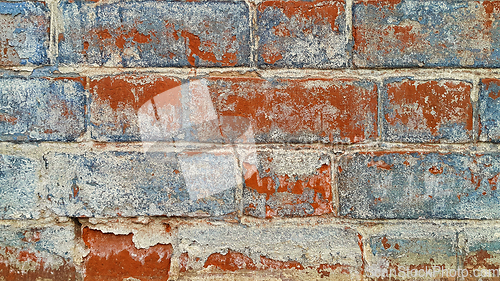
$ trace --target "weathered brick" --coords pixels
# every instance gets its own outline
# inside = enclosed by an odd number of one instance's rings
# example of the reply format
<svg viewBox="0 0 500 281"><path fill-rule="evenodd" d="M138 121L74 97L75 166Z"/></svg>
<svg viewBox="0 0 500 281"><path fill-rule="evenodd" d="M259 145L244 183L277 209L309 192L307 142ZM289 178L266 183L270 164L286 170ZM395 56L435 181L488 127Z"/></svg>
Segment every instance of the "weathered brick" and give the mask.
<svg viewBox="0 0 500 281"><path fill-rule="evenodd" d="M259 39L258 60L260 66L284 67L331 68L347 67L349 59L349 53L346 34L345 1L325 1L321 0L309 1L276 1L264 1L257 6L257 22L258 26L257 33Z"/></svg>
<svg viewBox="0 0 500 281"><path fill-rule="evenodd" d="M163 141L170 140L180 132L182 120L182 106L181 81L173 78L156 76L139 76L123 75L121 76L111 76L97 77L90 80L90 91L92 96L90 107L90 121L92 138L101 141Z"/></svg>
<svg viewBox="0 0 500 281"><path fill-rule="evenodd" d="M36 193L40 167L40 164L35 159L28 157L2 154L0 157L0 219L31 219L38 218L40 214L38 197Z"/></svg>
<svg viewBox="0 0 500 281"><path fill-rule="evenodd" d="M500 3L495 1L446 1L394 0L357 0L353 8L354 50L354 65L361 67L411 67L418 66L433 67L438 66L457 67L500 67L500 29L498 22L500 15Z"/></svg>
<svg viewBox="0 0 500 281"><path fill-rule="evenodd" d="M147 67L186 66L240 66L249 64L250 47L249 38L250 34L248 8L244 2L212 2L196 1L192 2L166 1L139 1L99 4L83 1L64 1L60 3L64 24L64 32L59 35L59 62L66 64L85 64L103 66Z"/></svg>
<svg viewBox="0 0 500 281"><path fill-rule="evenodd" d="M0 26L3 26L0 30L0 65L6 66L23 65L40 65L48 63L47 51L49 43L49 11L45 3L39 2L0 2Z"/></svg>
<svg viewBox="0 0 500 281"><path fill-rule="evenodd" d="M377 85L371 81L324 79L273 79L267 80L259 78L212 78L207 81L208 88L213 95L217 111L220 116L239 116L249 120L253 134L255 143L282 142L307 143L312 142L337 143L355 143L373 139L377 136Z"/></svg>
<svg viewBox="0 0 500 281"><path fill-rule="evenodd" d="M386 152L358 153L342 156L339 167L339 181L340 215L358 218L395 218L414 219L421 218L488 219L495 219L500 217L499 192L496 187L500 172L500 155L496 153L470 155L459 153Z"/></svg>
<svg viewBox="0 0 500 281"><path fill-rule="evenodd" d="M369 250L365 251L367 264L366 269L366 276L371 280L456 280L458 266L457 262L458 248L457 234L452 227L441 225L410 222L397 225L373 225L368 235L364 239L364 243Z"/></svg>
<svg viewBox="0 0 500 281"><path fill-rule="evenodd" d="M245 182L243 195L244 201L244 213L250 215L258 217L291 216L306 216L327 214L333 212L330 161L328 155L318 152L294 151L274 151L260 151L256 154L252 153L243 160L243 168Z"/></svg>
<svg viewBox="0 0 500 281"><path fill-rule="evenodd" d="M5 141L73 141L85 131L85 103L84 80L77 78L32 78L8 77L0 78L0 140Z"/></svg>
<svg viewBox="0 0 500 281"><path fill-rule="evenodd" d="M92 95L90 110L91 131L94 139L102 141L183 141L225 143L243 142L247 143L262 142L339 142L346 143L361 142L376 137L377 101L377 89L374 83L366 81L311 79L284 79L273 81L257 78L215 78L187 80L183 81L167 77L155 76L122 76L99 77L91 79L90 88Z"/></svg>
<svg viewBox="0 0 500 281"><path fill-rule="evenodd" d="M465 246L462 258L463 260L463 264L462 268L467 269L469 274L464 280L468 281L477 280L497 280L500 276L500 241L498 235L499 231L498 227L493 224L488 225L476 226L471 224L466 226L462 234L462 239L464 239L464 246Z"/></svg>
<svg viewBox="0 0 500 281"><path fill-rule="evenodd" d="M8 281L55 280L66 281L77 280L77 273L72 258L72 252L75 246L75 235L73 225L58 225L31 227L19 227L7 225L0 225L0 279Z"/></svg>
<svg viewBox="0 0 500 281"><path fill-rule="evenodd" d="M500 101L498 98L500 95L500 80L496 79L482 79L480 84L481 86L478 104L480 131L479 137L480 141L493 142L497 143L500 142Z"/></svg>
<svg viewBox="0 0 500 281"><path fill-rule="evenodd" d="M84 154L52 153L45 156L48 172L48 199L51 204L51 208L57 215L65 216L102 217L124 216L128 217L146 215L155 216L222 215L235 211L234 193L236 188L235 159L231 153L226 151L188 151L181 153L154 151L154 145L149 152L121 152L113 151L97 153L88 152Z"/></svg>
<svg viewBox="0 0 500 281"><path fill-rule="evenodd" d="M140 249L135 246L133 240L133 234L123 235L116 235L112 233L105 233L85 227L82 231L82 238L89 250L89 254L84 258L85 276L85 280L107 281L136 280L168 280L173 250L172 245L157 244L148 248Z"/></svg>
<svg viewBox="0 0 500 281"><path fill-rule="evenodd" d="M304 271L302 279L293 278L292 280L304 280L303 278L314 280L324 277L331 277L325 280L339 280L339 276L349 276L354 279L360 275L363 265L358 235L354 230L343 226L326 224L268 225L249 226L241 225L199 223L182 225L178 229L179 240L178 251L182 253L180 274L190 276L196 272L200 272L206 276L225 272L230 274L248 270L269 272L269 277L273 277L273 272L278 273Z"/></svg>
<svg viewBox="0 0 500 281"><path fill-rule="evenodd" d="M439 142L458 143L472 140L473 115L470 95L472 84L467 82L450 80L441 80L421 81L410 79L398 79L387 80L382 91L384 116L383 121L383 138L388 141L420 143L431 142Z"/></svg>

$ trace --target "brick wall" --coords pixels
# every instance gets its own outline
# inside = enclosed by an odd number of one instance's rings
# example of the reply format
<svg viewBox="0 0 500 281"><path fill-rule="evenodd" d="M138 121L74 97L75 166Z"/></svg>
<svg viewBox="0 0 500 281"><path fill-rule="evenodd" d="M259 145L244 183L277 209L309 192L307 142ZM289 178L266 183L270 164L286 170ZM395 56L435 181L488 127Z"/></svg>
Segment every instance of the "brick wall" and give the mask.
<svg viewBox="0 0 500 281"><path fill-rule="evenodd" d="M229 1L70 0L22 1L1 0L0 15L0 280L417 280L499 280L500 256L500 150L500 1L433 0Z"/></svg>

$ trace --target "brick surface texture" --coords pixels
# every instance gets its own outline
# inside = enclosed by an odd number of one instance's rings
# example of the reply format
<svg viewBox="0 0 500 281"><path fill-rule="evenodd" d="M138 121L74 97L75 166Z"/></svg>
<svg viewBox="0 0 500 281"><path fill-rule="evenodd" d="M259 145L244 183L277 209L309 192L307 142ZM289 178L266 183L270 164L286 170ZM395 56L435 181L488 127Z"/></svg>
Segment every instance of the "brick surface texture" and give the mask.
<svg viewBox="0 0 500 281"><path fill-rule="evenodd" d="M0 281L275 280L436 280L459 281L500 280L500 0L162 0L0 0Z"/></svg>

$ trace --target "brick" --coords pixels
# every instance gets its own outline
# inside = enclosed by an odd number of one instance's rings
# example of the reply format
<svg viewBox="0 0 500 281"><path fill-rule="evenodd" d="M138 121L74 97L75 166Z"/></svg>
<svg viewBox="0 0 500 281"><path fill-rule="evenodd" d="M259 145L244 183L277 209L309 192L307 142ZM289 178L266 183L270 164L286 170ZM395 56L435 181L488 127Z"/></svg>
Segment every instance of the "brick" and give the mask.
<svg viewBox="0 0 500 281"><path fill-rule="evenodd" d="M338 68L348 66L349 52L346 32L345 1L324 1L320 0L310 1L271 1L264 1L257 6L257 34L259 39L258 62L260 66L275 67Z"/></svg>
<svg viewBox="0 0 500 281"><path fill-rule="evenodd" d="M138 216L189 216L224 215L235 211L234 193L236 188L235 159L231 153L224 151L188 151L181 153L156 151L153 145L148 152L126 152L110 151L98 153L89 152L81 154L51 153L45 156L48 172L47 192L51 210L61 216L95 217Z"/></svg>
<svg viewBox="0 0 500 281"><path fill-rule="evenodd" d="M250 271L257 272L263 271L268 273L268 278L304 273L300 279L295 278L291 280L304 280L304 278L315 280L323 277L327 280L358 278L362 270L362 258L357 232L350 228L326 223L294 225L242 225L200 223L182 225L178 227L179 244L178 249L181 254L181 261L180 276L194 276L196 272L208 277L214 274L236 274Z"/></svg>
<svg viewBox="0 0 500 281"><path fill-rule="evenodd" d="M0 80L0 101L1 105L0 122L0 140L5 141L73 141L85 132L85 103L84 80L77 78L36 78L4 77Z"/></svg>
<svg viewBox="0 0 500 281"><path fill-rule="evenodd" d="M500 245L498 237L499 230L498 227L492 224L488 225L480 225L476 226L471 224L466 226L461 234L463 235L462 237L465 242L463 254L461 257L463 264L462 268L467 269L469 273L467 278L463 279L467 281L478 280L482 277L482 280L497 280L500 275Z"/></svg>
<svg viewBox="0 0 500 281"><path fill-rule="evenodd" d="M90 121L92 138L99 141L118 141L177 142L181 141L221 143L227 143L247 141L253 142L253 135L249 135L249 119L238 116L223 116L219 118L205 79L180 80L175 78L160 76L143 76L119 75L113 76L94 77L90 81L90 90L92 97L90 108Z"/></svg>
<svg viewBox="0 0 500 281"><path fill-rule="evenodd" d="M384 218L396 218L407 219L430 218L469 219L495 219L500 217L497 184L500 171L499 155L494 153L470 155L459 153L401 152L380 152L376 153L358 153L343 156L339 165L339 181L340 215L367 219Z"/></svg>
<svg viewBox="0 0 500 281"><path fill-rule="evenodd" d="M85 1L63 1L60 5L65 32L59 33L59 62L65 64L83 64L103 66L144 67L218 66L243 66L249 64L250 47L249 36L250 32L248 8L244 2L211 2L137 1L101 4L97 6L93 3Z"/></svg>
<svg viewBox="0 0 500 281"><path fill-rule="evenodd" d="M307 216L333 213L331 177L331 164L328 155L318 152L294 151L274 151L259 151L255 154L249 154L243 162L244 179L243 204L245 214L258 217Z"/></svg>
<svg viewBox="0 0 500 281"><path fill-rule="evenodd" d="M450 80L430 80L421 81L410 79L392 79L386 81L382 92L384 116L383 121L383 138L388 141L418 143L435 142L460 143L472 141L473 117L470 95L473 84L467 82Z"/></svg>
<svg viewBox="0 0 500 281"><path fill-rule="evenodd" d="M71 255L75 246L74 242L75 236L73 225L57 225L25 227L19 227L8 225L0 225L0 279L8 281L35 280L46 280L63 281L77 280L77 273Z"/></svg>
<svg viewBox="0 0 500 281"><path fill-rule="evenodd" d="M249 120L253 134L253 142L260 143L278 142L305 143L313 142L334 143L356 143L374 139L377 135L377 85L370 81L323 79L283 79L267 80L259 78L210 78L207 83L209 91L214 95L214 100L218 114L223 117L228 116L238 116Z"/></svg>
<svg viewBox="0 0 500 281"><path fill-rule="evenodd" d="M123 76L111 76L97 77L90 80L90 90L92 97L90 107L90 121L92 138L101 141L164 141L172 139L180 129L182 121L182 109L181 80L167 77L141 76L121 75Z"/></svg>
<svg viewBox="0 0 500 281"><path fill-rule="evenodd" d="M500 29L498 23L500 15L500 3L493 1L435 1L401 0L366 1L356 0L353 9L354 53L353 62L357 67L413 67L417 66L432 67L499 67Z"/></svg>
<svg viewBox="0 0 500 281"><path fill-rule="evenodd" d="M39 202L37 196L38 176L40 169L39 162L32 158L28 157L2 154L0 158L0 219L39 219L40 211L38 206Z"/></svg>
<svg viewBox="0 0 500 281"><path fill-rule="evenodd" d="M480 128L479 141L500 143L500 100L498 100L500 89L500 80L496 79L482 79L480 83L480 89L478 105L478 111Z"/></svg>
<svg viewBox="0 0 500 281"><path fill-rule="evenodd" d="M118 235L111 233L105 233L85 227L82 231L82 238L90 253L84 258L85 276L85 280L89 280L102 281L106 280L113 281L133 279L136 280L168 280L173 249L171 244L159 244L146 248L136 248L133 241L133 234L123 235Z"/></svg>
<svg viewBox="0 0 500 281"><path fill-rule="evenodd" d="M49 11L45 3L39 2L0 2L0 25L2 28L0 31L0 65L5 66L28 65L41 65L49 63L47 53L49 42Z"/></svg>
<svg viewBox="0 0 500 281"><path fill-rule="evenodd" d="M382 225L374 226L369 233L364 238L364 243L369 250L366 251L366 263L367 261L366 274L371 280L456 280L458 266L457 262L458 248L457 233L450 226L407 222L395 225Z"/></svg>

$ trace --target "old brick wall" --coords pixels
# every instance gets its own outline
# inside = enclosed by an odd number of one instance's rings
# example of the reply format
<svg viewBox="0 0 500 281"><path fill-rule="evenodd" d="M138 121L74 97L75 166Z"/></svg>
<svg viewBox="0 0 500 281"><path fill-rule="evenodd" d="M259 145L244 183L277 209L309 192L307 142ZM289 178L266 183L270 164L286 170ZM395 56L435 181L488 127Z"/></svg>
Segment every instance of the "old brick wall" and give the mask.
<svg viewBox="0 0 500 281"><path fill-rule="evenodd" d="M500 280L500 150L500 1L422 0L211 1L143 0L48 0L42 1L0 0L0 280L412 280Z"/></svg>

